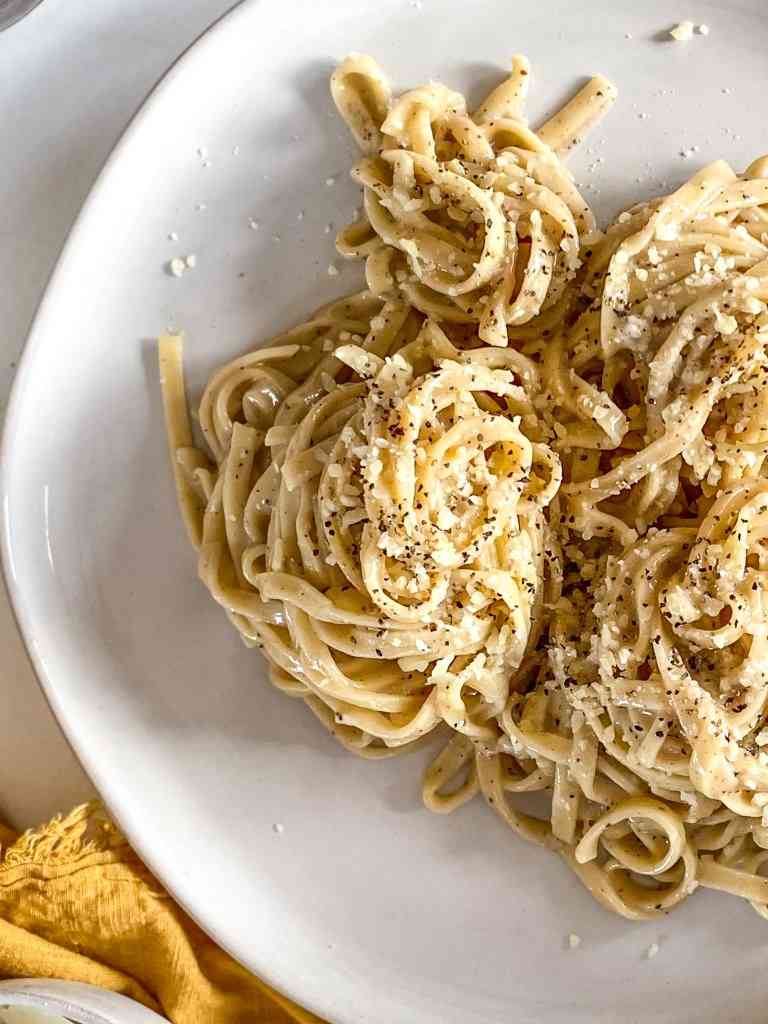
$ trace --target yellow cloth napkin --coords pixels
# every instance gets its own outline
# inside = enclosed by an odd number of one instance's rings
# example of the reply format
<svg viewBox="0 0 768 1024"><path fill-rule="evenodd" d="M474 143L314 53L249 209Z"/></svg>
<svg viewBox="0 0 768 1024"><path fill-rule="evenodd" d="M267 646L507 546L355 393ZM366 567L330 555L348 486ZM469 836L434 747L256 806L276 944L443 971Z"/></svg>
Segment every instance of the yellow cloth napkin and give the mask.
<svg viewBox="0 0 768 1024"><path fill-rule="evenodd" d="M320 1024L319 1020L269 988L217 947L173 901L136 855L96 801L19 837L0 823L0 978L41 977L86 982L127 995L178 1024Z"/></svg>

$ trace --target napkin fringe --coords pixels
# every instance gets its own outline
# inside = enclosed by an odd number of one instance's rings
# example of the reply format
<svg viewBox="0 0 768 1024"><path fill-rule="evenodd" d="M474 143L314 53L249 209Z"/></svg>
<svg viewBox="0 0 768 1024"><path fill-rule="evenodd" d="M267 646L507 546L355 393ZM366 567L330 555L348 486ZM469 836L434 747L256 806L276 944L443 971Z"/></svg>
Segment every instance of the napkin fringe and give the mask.
<svg viewBox="0 0 768 1024"><path fill-rule="evenodd" d="M65 816L60 814L41 827L27 830L10 845L0 852L0 866L7 867L35 864L61 865L91 854L109 851L127 843L119 830L109 819L100 801L94 800L77 807Z"/></svg>
<svg viewBox="0 0 768 1024"><path fill-rule="evenodd" d="M101 803L96 799L19 836L0 823L0 977L55 977L89 983L123 993L164 1014L176 1024L323 1024L315 1015L305 1011L249 973L216 946L175 904L134 852Z"/></svg>

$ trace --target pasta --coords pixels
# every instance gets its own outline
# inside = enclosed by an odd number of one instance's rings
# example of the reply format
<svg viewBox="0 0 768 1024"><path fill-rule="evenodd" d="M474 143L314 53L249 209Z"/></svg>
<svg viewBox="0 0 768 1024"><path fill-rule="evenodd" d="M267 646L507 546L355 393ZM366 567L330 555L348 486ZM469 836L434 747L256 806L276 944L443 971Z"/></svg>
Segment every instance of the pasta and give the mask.
<svg viewBox="0 0 768 1024"><path fill-rule="evenodd" d="M248 645L264 651L275 686L306 704L345 747L363 757L390 757L440 733L445 742L424 773L421 792L427 808L447 814L479 794L514 831L560 855L601 904L631 920L664 914L702 885L739 895L768 917L768 694L768 157L737 174L722 160L704 168L672 194L637 203L601 232L563 161L616 98L615 88L599 75L535 132L524 117L531 67L517 55L510 75L470 116L463 96L435 82L393 98L385 75L370 57L354 54L341 64L330 81L334 100L364 155L352 171L364 194L364 214L336 239L341 255L365 260L366 289L317 310L312 319L214 372L199 404L199 447L186 408L180 337L160 339L160 363L169 443L180 505L203 581ZM518 793L542 797L541 814L523 810Z"/></svg>
<svg viewBox="0 0 768 1024"><path fill-rule="evenodd" d="M537 421L523 383L536 369L516 351L453 344L439 326L401 302L383 303L364 293L328 307L298 331L216 373L202 399L199 425L219 463L216 473L186 441L186 432L171 437L192 538L200 547L200 570L214 597L227 609L246 641L265 649L276 685L303 696L344 743L375 757L409 745L444 721L467 738L492 738L496 727L487 723L504 709L511 678L540 637L548 588L545 562L553 557L543 511L560 485L560 462L549 446L528 439L520 425ZM163 374L169 396L180 391L180 346L174 338L162 344ZM307 378L298 386L288 373Z"/></svg>
<svg viewBox="0 0 768 1024"><path fill-rule="evenodd" d="M353 168L353 178L363 186L365 217L343 230L336 243L343 256L365 258L369 290L382 299L399 295L425 314L442 321L475 324L485 344L503 346L534 318L547 311L554 322L562 310L565 291L579 264L580 242L595 232L595 219L558 156L577 145L586 130L613 102L616 89L601 76L594 79L558 114L534 133L523 116L530 70L526 57L513 57L511 76L469 116L463 96L435 82L411 91L391 103L383 76L369 56L352 55L335 71L330 84L336 105L368 155Z"/></svg>

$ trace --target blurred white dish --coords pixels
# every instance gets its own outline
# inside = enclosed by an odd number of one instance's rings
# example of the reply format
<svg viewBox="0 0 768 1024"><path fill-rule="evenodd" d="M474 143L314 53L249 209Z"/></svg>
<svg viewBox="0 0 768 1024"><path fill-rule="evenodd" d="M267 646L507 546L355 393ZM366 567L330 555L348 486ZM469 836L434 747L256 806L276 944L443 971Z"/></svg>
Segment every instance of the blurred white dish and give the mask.
<svg viewBox="0 0 768 1024"><path fill-rule="evenodd" d="M712 31L682 44L669 41L668 5L618 0L590 5L591 18L566 0L514 6L503 0L474 5L451 0L384 0L361 13L355 0L245 3L201 40L171 72L119 144L74 230L32 331L10 406L4 457L5 569L23 631L49 698L86 767L142 855L211 934L269 982L339 1024L494 1024L513 1015L516 1024L656 1020L661 1024L732 1019L736 997L740 1024L764 1019L763 947L768 931L752 910L700 893L666 925L635 926L607 917L556 859L518 841L477 804L450 821L430 815L419 806L414 761L362 764L336 747L305 709L269 689L259 656L243 648L195 580L195 565L178 521L163 434L153 338L168 327L186 329L189 376L196 390L215 364L357 284L357 267L330 278L333 226L346 221L358 197L346 174L354 152L328 98L327 77L334 61L353 48L373 53L403 86L433 75L479 96L500 77L512 51L525 50L535 65L530 111L543 116L586 75L601 70L620 87L619 105L572 163L599 215L687 178L695 165L722 155L739 167L761 147L768 31L760 0L700 3L697 15ZM163 271L170 258L196 253L196 266L177 280ZM568 933L580 935L580 948L568 950Z"/></svg>
<svg viewBox="0 0 768 1024"><path fill-rule="evenodd" d="M96 987L79 983L53 980L35 979L0 982L0 1024L43 1024L46 1020L52 1024L68 1022L75 1024L163 1024L164 1018L131 999Z"/></svg>

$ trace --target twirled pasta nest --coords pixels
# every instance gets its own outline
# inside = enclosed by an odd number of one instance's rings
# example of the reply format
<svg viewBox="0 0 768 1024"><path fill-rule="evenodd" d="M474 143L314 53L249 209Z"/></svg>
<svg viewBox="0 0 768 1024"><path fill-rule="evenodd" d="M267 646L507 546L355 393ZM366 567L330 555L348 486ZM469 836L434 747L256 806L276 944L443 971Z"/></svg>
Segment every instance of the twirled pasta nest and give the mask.
<svg viewBox="0 0 768 1024"><path fill-rule="evenodd" d="M201 575L247 640L265 649L277 684L303 696L343 740L379 755L415 740L443 721L470 738L492 738L519 668L541 635L550 545L543 511L560 485L560 464L549 447L525 436L536 433L536 417L524 384L535 370L515 350L457 348L434 322L398 302L382 304L363 294L322 310L306 326L227 366L215 375L201 401L200 424L218 465L210 468L196 451L181 450L193 522L196 505L205 509L198 537ZM167 374L178 373L178 348L166 346Z"/></svg>
<svg viewBox="0 0 768 1024"><path fill-rule="evenodd" d="M760 475L768 448L768 398L765 347L768 336L768 252L764 204L768 199L768 180L752 176L764 166L760 160L740 178L722 161L704 168L672 196L625 213L591 254L586 292L595 296L566 340L550 347L551 375L562 399L555 411L560 432L559 448L589 449L588 459L566 490L583 534L614 536L624 545L664 516L699 516L718 489L742 477ZM580 393L569 395L567 377L577 381Z"/></svg>
<svg viewBox="0 0 768 1024"><path fill-rule="evenodd" d="M595 218L560 159L615 99L615 88L601 76L594 78L557 116L533 133L523 113L531 69L525 57L515 56L511 75L469 116L463 96L436 82L405 93L393 102L383 72L369 56L351 55L330 80L334 101L367 155L353 170L353 177L364 189L365 216L342 231L336 243L343 256L366 258L366 277L372 293L385 297L402 294L413 306L442 321L477 324L480 338L488 345L505 346L521 327L543 314L553 324L562 316L567 285L580 265L581 242L595 231Z"/></svg>

